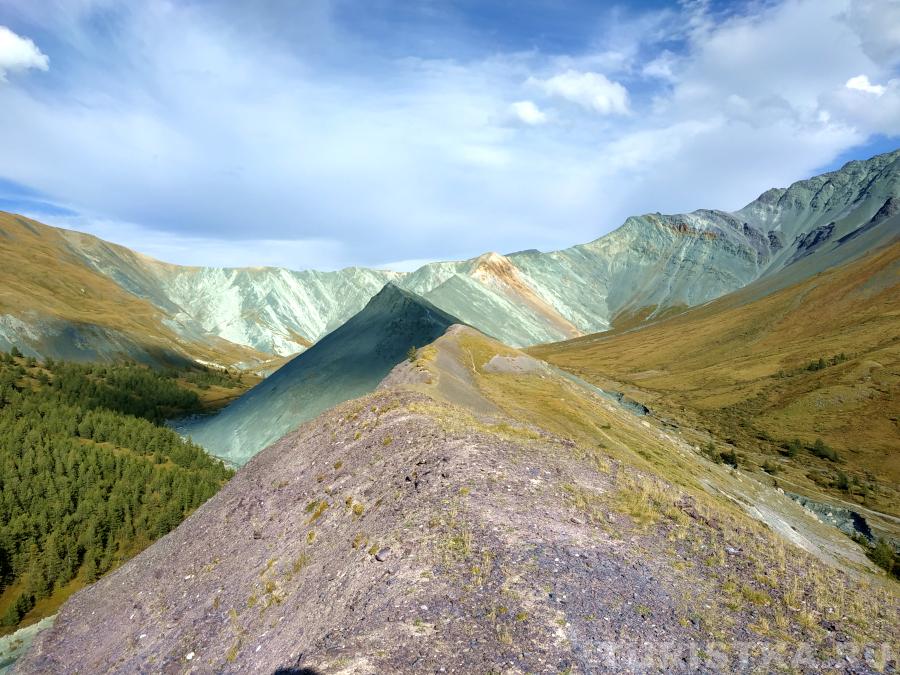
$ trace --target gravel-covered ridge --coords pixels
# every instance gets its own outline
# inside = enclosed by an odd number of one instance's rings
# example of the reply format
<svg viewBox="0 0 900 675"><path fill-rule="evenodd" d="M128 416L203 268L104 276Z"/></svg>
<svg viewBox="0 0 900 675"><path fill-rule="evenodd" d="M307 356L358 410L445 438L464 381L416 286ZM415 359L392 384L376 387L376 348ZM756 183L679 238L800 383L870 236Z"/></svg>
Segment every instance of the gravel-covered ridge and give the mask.
<svg viewBox="0 0 900 675"><path fill-rule="evenodd" d="M286 667L324 673L443 672L558 672L739 670L742 651L782 646L792 658L806 642L815 649L800 653L799 671L814 672L830 662L857 673L870 670L839 621L783 636L763 637L754 627L770 609L750 602L731 608L720 590L723 575L751 584L752 558L736 548L713 566L704 560L721 549L716 540L725 528L689 497L668 486L675 514L643 528L620 508L623 488L642 478L622 464L584 455L567 439L471 419L466 412L412 392L382 391L331 410L256 456L223 490L174 531L115 572L72 598L15 672L274 673ZM882 645L872 645L870 663L879 666ZM745 534L748 547L760 536L751 529Z"/></svg>

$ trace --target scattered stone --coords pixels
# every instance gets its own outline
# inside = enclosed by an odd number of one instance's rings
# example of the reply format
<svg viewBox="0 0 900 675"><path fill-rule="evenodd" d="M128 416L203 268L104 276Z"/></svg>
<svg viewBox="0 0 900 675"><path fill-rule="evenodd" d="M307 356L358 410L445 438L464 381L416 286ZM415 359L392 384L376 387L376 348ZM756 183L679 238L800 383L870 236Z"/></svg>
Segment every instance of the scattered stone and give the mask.
<svg viewBox="0 0 900 675"><path fill-rule="evenodd" d="M661 524L643 528L602 500L591 519L560 498L559 486L577 482L609 496L617 478L561 453L552 436L535 450L513 439L472 430L450 431L412 406L441 407L421 394L384 392L373 395L360 410L359 402L346 403L276 443L245 467L215 498L152 548L72 598L21 665L23 674L54 672L175 672L335 672L337 661L346 661L348 672L553 672L621 672L631 664L606 651L605 645L621 644L625 651L653 652L657 645L689 645L702 639L717 612L702 599L715 597L722 571L703 564L710 552L725 549L721 539L693 521L716 515L685 496L678 504L695 516L679 520L690 536L671 542ZM394 437L390 452L359 447L351 452L330 440L332 433L354 435L356 426L340 431L348 415L358 413L355 423L372 425ZM740 565L769 540L748 538L729 550L729 574L752 586L752 571ZM718 627L726 644L746 644L758 608L742 606L734 612L735 625ZM349 471L329 494L319 476L328 473L339 459L351 466L368 462L366 472ZM796 638L838 645L842 635L833 621ZM427 480L409 468L422 460L435 467L442 453L452 453L432 478L445 471L450 481ZM340 507L350 495L366 506L364 524ZM138 625L157 625L161 632L122 647ZM195 573L190 596L181 595L187 584L168 583L153 571L164 570L174 579ZM300 476L290 491L266 487L282 475ZM312 525L308 505L328 501L327 515ZM235 535L238 522L252 523L263 541L246 541L246 529ZM196 574L215 557L241 562ZM547 480L547 490L521 489L537 474ZM606 518L620 527L574 527ZM727 663L712 669L701 663L694 672L726 672ZM205 651L187 658L184 648L191 643ZM507 484L520 491L518 499L507 499ZM723 525L743 522L729 511ZM851 620L837 621L856 637ZM305 536L314 527L317 533L312 547ZM872 632L873 640L889 634L887 628ZM264 496L263 503L249 502L248 494ZM182 626L177 621L194 615L199 619ZM386 409L376 418L372 406ZM381 565L361 564L372 557ZM419 479L419 492L408 490Z"/></svg>

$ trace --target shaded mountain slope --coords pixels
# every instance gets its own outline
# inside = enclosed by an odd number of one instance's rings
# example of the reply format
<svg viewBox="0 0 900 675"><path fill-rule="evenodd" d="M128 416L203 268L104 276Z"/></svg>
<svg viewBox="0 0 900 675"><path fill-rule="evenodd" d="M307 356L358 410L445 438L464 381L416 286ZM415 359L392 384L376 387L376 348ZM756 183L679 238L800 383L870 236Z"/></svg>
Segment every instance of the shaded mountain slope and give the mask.
<svg viewBox="0 0 900 675"><path fill-rule="evenodd" d="M766 466L785 489L856 508L853 504L898 516L900 478L900 377L900 216L878 219L865 233L841 243L832 242L766 278L719 300L645 327L584 337L573 341L533 348L530 352L598 385L625 391L657 411L706 429L746 454L740 464L755 468ZM812 271L838 254L855 258L852 262L812 276ZM882 520L882 529L898 534L897 520ZM837 453L837 461L823 449L813 448L818 438ZM797 284L794 266L810 265Z"/></svg>
<svg viewBox="0 0 900 675"><path fill-rule="evenodd" d="M0 269L0 350L16 346L26 354L80 360L110 360L128 358L149 363L180 365L198 359L226 364L259 362L269 357L204 333L190 324L177 325L159 308L129 292L114 280L87 267L72 247L67 232L46 226L29 219L0 212L0 253L4 262Z"/></svg>
<svg viewBox="0 0 900 675"><path fill-rule="evenodd" d="M214 417L199 419L180 430L212 453L240 466L260 450L297 426L336 404L372 391L388 372L407 355L410 348L430 343L458 320L411 293L388 284L358 314L277 371Z"/></svg>
<svg viewBox="0 0 900 675"><path fill-rule="evenodd" d="M625 669L735 671L745 651L809 673L832 667L862 672L885 667L897 622L896 587L860 570L848 575L819 561L834 551L828 528L771 488L756 513L768 508L798 524L797 542L816 552L816 558L787 542L744 512L750 506L722 495L719 486L750 491L753 480L710 463L657 424L640 419L528 357L462 327L453 327L413 362L395 367L382 390L329 411L255 456L222 491L173 532L112 575L72 598L18 666L18 672L274 672L279 668L311 668L320 673L446 672L620 672ZM855 546L841 534L848 557Z"/></svg>

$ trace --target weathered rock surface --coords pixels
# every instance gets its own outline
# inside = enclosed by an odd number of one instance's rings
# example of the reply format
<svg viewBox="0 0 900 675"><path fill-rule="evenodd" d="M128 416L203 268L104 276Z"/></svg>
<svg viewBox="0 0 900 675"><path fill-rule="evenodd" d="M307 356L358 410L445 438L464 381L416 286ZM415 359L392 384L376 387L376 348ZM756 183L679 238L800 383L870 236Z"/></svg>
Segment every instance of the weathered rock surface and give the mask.
<svg viewBox="0 0 900 675"><path fill-rule="evenodd" d="M261 268L228 269L183 267L162 263L90 236L43 226L45 238L63 238L67 256L79 260L85 272L106 277L123 290L158 309L161 322L191 345L209 334L244 348L284 356L302 351L356 314L385 284L392 282L425 297L446 312L508 344L519 346L562 340L607 329L612 324L657 317L685 307L698 305L777 273L791 284L859 255L891 237L891 217L900 198L900 151L893 151L781 189L771 189L736 213L707 209L679 215L648 214L627 219L620 228L592 242L553 252L524 251L504 256L491 252L470 260L433 263L408 274L359 268L324 272ZM19 340L20 346L50 353L57 346L0 328L0 340ZM87 343L104 335L81 327ZM868 234L865 245L855 240L862 231ZM21 311L10 315L26 321Z"/></svg>
<svg viewBox="0 0 900 675"><path fill-rule="evenodd" d="M484 372L484 364L516 353L455 326L415 363L403 362L399 371L428 371L429 380L392 374L393 380L414 382L343 404L301 427L253 458L223 490L174 531L115 572L72 598L18 666L17 673L132 672L176 673L299 672L334 673L433 672L734 672L762 662L803 672L871 672L891 665L898 614L890 592L827 566L760 525L720 491L729 484L755 482L696 459L664 431L567 381L542 379L538 372ZM478 397L509 407L523 391L547 397L516 413L483 414ZM542 428L552 401L563 396L571 436ZM440 362L459 358L460 371L450 372ZM693 475L678 477L677 465L693 467ZM795 504L800 517L816 520ZM461 409L450 401L473 401Z"/></svg>
<svg viewBox="0 0 900 675"><path fill-rule="evenodd" d="M448 327L459 321L426 301L389 283L358 314L274 373L215 416L204 417L186 422L178 428L210 452L240 466L256 453L288 432L336 404L371 392L397 363L407 358L410 349L428 344L443 334Z"/></svg>

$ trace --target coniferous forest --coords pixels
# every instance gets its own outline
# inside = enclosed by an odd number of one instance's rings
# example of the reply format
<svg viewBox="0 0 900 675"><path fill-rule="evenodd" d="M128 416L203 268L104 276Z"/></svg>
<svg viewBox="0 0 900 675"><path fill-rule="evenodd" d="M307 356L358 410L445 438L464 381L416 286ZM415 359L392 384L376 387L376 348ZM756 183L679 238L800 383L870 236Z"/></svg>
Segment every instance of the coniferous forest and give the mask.
<svg viewBox="0 0 900 675"><path fill-rule="evenodd" d="M0 635L51 612L71 593L122 563L176 526L223 485L234 473L194 444L162 425L163 420L198 408L198 395L180 385L174 372L161 372L137 365L90 365L25 358L14 349L12 354L0 352Z"/></svg>

